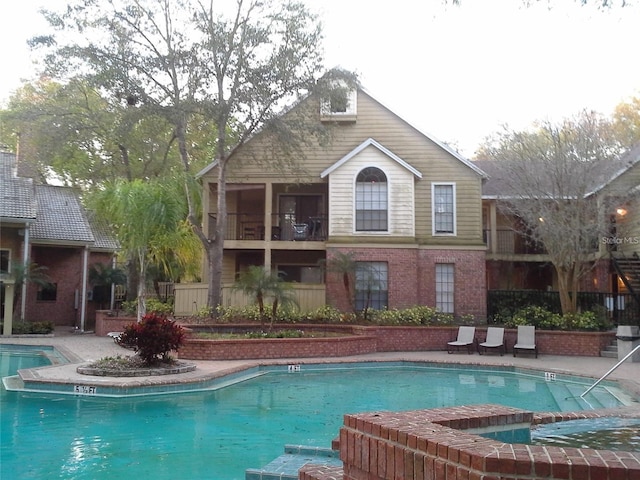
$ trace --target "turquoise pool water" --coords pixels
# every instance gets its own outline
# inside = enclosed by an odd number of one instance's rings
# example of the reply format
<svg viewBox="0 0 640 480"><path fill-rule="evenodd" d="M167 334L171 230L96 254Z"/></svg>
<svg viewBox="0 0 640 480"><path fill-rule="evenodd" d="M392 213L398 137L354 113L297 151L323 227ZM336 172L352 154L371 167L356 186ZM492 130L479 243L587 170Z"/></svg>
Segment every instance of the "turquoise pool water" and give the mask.
<svg viewBox="0 0 640 480"><path fill-rule="evenodd" d="M603 417L603 418L573 420L543 425L531 430L531 443L535 445L543 445L561 447L588 448L601 449L620 451L640 452L640 418Z"/></svg>
<svg viewBox="0 0 640 480"><path fill-rule="evenodd" d="M246 468L260 468L279 456L285 444L328 446L337 435L345 414L363 411L418 409L477 403L496 403L539 411L573 410L594 407L611 407L621 405L610 387L594 389L587 397L588 405L577 398L588 386L587 381L571 378L546 381L543 373L526 374L497 369L450 367L410 363L382 364L361 364L352 365L303 365L300 372L288 373L286 365L255 378L212 391L129 398L106 398L2 391L0 399L1 417L0 478L94 480L120 478L174 479L178 478L227 480L244 479Z"/></svg>

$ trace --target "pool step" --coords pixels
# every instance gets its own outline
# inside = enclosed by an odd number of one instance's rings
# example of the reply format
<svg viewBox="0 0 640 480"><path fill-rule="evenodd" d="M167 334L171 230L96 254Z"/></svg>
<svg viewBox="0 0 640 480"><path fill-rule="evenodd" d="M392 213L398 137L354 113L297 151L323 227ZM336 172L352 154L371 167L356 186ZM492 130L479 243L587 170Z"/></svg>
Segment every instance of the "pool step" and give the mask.
<svg viewBox="0 0 640 480"><path fill-rule="evenodd" d="M336 466L343 466L339 458L339 452L332 449L309 446L286 445L284 449L284 454L275 459L261 469L247 469L245 472L245 480L298 480L298 470L308 464L312 464Z"/></svg>
<svg viewBox="0 0 640 480"><path fill-rule="evenodd" d="M617 340L613 340L610 344L605 347L605 349L601 350L600 355L602 357L614 358L618 358L618 353Z"/></svg>

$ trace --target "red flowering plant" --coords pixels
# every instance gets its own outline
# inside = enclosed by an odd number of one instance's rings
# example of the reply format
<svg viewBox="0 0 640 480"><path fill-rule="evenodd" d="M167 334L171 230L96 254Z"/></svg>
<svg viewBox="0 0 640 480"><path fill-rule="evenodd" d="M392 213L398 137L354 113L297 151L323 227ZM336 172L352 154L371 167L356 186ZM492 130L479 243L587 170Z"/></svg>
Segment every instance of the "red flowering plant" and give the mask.
<svg viewBox="0 0 640 480"><path fill-rule="evenodd" d="M179 325L165 316L154 313L149 313L142 317L140 322L131 324L126 326L120 339L121 344L132 345L136 352L147 365L151 365L163 362L171 362L170 352L174 350L178 350L184 342L185 334L184 329Z"/></svg>

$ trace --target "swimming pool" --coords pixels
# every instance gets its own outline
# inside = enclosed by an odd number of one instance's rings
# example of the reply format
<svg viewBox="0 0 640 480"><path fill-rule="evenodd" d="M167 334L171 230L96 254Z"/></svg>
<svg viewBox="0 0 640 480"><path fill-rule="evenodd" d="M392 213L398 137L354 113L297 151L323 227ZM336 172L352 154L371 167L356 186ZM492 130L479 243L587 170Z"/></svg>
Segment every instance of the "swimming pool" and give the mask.
<svg viewBox="0 0 640 480"><path fill-rule="evenodd" d="M0 459L2 471L21 479L84 479L139 478L172 479L187 476L191 479L244 480L246 468L259 468L280 455L285 444L328 446L337 435L345 413L387 410L408 410L467 404L496 403L538 411L576 410L590 407L578 397L590 383L584 379L566 377L547 382L543 373L483 367L464 367L404 362L373 364L302 365L300 372L289 373L286 366L265 368L260 376L215 390L168 395L127 398L106 398L2 391L0 399L2 409ZM614 387L595 388L587 397L589 403L597 408L619 406L618 396L624 395Z"/></svg>

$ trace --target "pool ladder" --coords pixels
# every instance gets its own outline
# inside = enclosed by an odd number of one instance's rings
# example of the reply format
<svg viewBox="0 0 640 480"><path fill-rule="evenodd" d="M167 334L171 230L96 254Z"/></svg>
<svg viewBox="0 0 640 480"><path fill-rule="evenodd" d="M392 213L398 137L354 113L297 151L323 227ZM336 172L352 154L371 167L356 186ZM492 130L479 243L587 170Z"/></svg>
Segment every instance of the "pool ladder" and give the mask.
<svg viewBox="0 0 640 480"><path fill-rule="evenodd" d="M637 351L640 349L640 345L637 345L634 349L623 358L591 386L583 393L579 396L582 398L587 394L594 388L603 380L615 370L626 360L630 357Z"/></svg>

